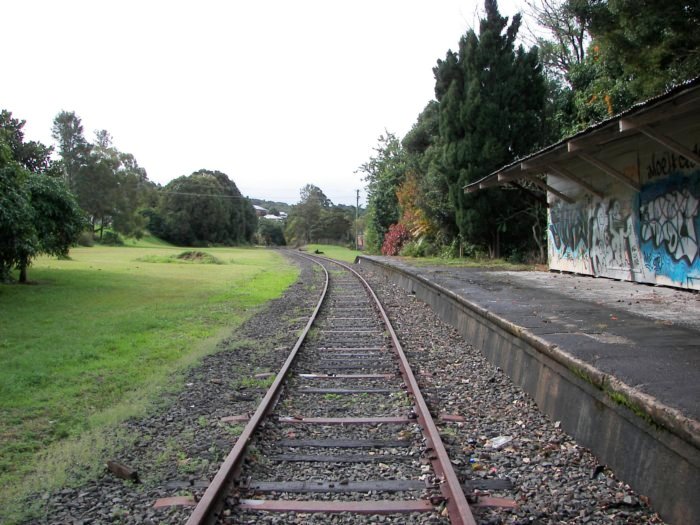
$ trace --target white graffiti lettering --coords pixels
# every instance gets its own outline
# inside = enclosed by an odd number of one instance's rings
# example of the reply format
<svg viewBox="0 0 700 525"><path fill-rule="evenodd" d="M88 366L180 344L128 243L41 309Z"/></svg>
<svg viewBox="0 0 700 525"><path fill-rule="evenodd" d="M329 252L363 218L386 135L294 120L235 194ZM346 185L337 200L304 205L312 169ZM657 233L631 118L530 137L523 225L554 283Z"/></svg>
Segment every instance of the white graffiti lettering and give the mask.
<svg viewBox="0 0 700 525"><path fill-rule="evenodd" d="M643 241L652 241L655 247L663 246L675 260L687 259L690 265L698 256L698 239L695 224L700 202L686 189L668 193L640 206L641 234Z"/></svg>

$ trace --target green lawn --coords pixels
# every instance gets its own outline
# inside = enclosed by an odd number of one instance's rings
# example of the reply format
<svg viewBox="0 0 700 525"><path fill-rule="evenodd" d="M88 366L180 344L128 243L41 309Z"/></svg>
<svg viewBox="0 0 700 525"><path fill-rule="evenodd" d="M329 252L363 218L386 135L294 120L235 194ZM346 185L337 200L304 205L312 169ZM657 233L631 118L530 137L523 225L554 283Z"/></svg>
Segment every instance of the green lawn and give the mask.
<svg viewBox="0 0 700 525"><path fill-rule="evenodd" d="M357 256L362 254L363 252L354 250L339 246L319 244L309 244L304 247L304 250L311 254L316 250L323 252L323 255L330 258L345 262L353 263L356 257Z"/></svg>
<svg viewBox="0 0 700 525"><path fill-rule="evenodd" d="M297 277L298 271L273 250L209 248L202 250L216 258L217 265L172 260L184 249L158 245L149 239L130 246L79 248L71 250L70 260L40 258L28 269L32 285L0 285L0 471L0 508L9 494L4 488L22 486L28 478L37 477L38 453L44 446L58 446L109 426L130 415L141 413L172 380L172 376L216 348L215 343L242 323L261 304L280 295Z"/></svg>

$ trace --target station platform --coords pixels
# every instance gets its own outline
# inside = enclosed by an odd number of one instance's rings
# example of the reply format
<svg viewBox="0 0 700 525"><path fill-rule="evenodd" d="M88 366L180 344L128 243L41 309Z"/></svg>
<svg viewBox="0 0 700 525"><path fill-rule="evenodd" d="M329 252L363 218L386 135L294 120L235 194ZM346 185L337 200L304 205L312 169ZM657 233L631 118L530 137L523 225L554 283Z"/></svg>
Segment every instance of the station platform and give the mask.
<svg viewBox="0 0 700 525"><path fill-rule="evenodd" d="M563 428L613 469L619 477L646 496L669 523L700 523L700 402L700 293L578 275L549 272L518 272L442 266L420 266L401 258L360 256L358 260L431 305L442 319L456 327L468 342L479 348L495 366L499 366L536 401L542 411L562 424Z"/></svg>

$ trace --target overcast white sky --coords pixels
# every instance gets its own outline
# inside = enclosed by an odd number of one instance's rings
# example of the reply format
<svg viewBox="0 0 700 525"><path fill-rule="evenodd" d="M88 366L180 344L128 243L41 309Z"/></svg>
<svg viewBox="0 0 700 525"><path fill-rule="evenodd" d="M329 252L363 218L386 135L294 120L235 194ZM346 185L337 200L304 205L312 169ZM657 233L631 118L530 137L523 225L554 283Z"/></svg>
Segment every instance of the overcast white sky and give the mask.
<svg viewBox="0 0 700 525"><path fill-rule="evenodd" d="M318 185L334 203L354 204L356 188L364 195L364 183L355 170L368 159L385 128L403 137L434 93L433 65L450 49L456 49L460 36L477 23L476 9L483 9L483 0L318 0L214 1L99 0L73 1L0 0L4 48L0 86L0 106L26 122L26 138L52 144L50 132L53 119L60 110L74 111L82 120L88 141L97 129L109 130L118 149L133 154L152 180L161 184L201 168L224 171L250 197L296 203L300 188L307 183ZM510 16L525 6L517 0L500 0L500 13Z"/></svg>

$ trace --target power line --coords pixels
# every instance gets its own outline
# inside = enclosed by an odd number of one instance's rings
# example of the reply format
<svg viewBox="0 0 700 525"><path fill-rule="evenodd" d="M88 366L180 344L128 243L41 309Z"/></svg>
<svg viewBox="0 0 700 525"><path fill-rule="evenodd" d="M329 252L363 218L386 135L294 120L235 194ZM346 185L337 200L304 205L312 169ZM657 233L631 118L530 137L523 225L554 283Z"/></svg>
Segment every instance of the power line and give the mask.
<svg viewBox="0 0 700 525"><path fill-rule="evenodd" d="M194 196L203 197L217 198L234 199L246 199L248 198L241 195L237 196L230 195L216 194L207 194L184 192L180 192L159 190L159 193L165 194L178 195Z"/></svg>

